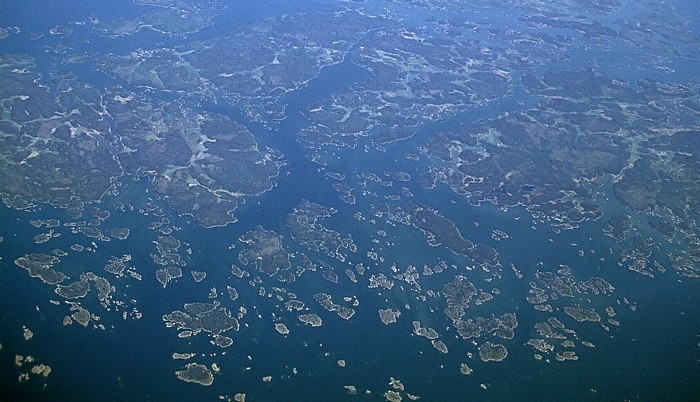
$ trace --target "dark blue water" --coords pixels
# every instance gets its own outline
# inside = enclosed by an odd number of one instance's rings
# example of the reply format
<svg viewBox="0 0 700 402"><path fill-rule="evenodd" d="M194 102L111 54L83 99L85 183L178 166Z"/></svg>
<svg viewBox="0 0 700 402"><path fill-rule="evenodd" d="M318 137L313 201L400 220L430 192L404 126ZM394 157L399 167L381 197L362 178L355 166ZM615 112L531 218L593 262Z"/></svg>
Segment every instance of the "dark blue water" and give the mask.
<svg viewBox="0 0 700 402"><path fill-rule="evenodd" d="M319 166L309 161L295 136L308 123L300 113L308 104L325 98L367 78L369 73L353 64L351 58L340 64L324 68L310 84L281 100L286 106L287 118L270 128L248 121L234 108L206 105L207 110L223 113L247 125L260 144L283 150L287 162L272 192L259 199L251 198L235 212L238 223L225 228L203 229L166 210L174 225L183 229L175 235L187 244L179 250L187 264L182 277L163 289L154 279L157 267L150 258L156 234L146 228L155 217L115 211L107 223L132 228L129 240L98 243L98 253L72 253L57 267L75 280L81 271L107 275L102 269L109 255L132 254L132 264L145 280L108 278L117 289L115 300L134 300L144 319L123 321L120 312L103 310L92 292L81 304L101 317L106 331L59 325L68 308L47 303L60 298L52 290L13 264L14 259L33 251L68 250L73 243L89 244L84 237L65 231L42 248L31 241L39 231L28 224L29 219L58 218L63 222L71 220L61 211L46 206L30 213L0 208L3 241L0 245L0 362L0 398L36 400L216 400L218 396L246 392L251 400L307 400L352 399L342 387L355 384L361 396L367 388L373 392L367 399L380 400L390 377L399 377L410 393L423 396L423 400L489 399L494 400L690 400L697 394L699 306L695 301L696 282L682 281L672 272L650 281L617 265L618 247L600 235L604 221L583 224L578 230L555 234L546 223L537 223L520 207L504 212L491 205L470 206L445 186L426 193L413 183L404 184L415 193L413 201L430 205L454 222L466 238L498 248L502 265L502 280L486 283L487 273L465 269L471 263L442 248L427 248L421 232L409 227L392 228L379 218L373 227L357 223L352 214L360 210L369 219L370 198L359 198L356 206L342 204ZM345 235L352 234L360 250L351 260L371 266L367 274L389 272L389 264L422 266L444 261L458 268L423 280L424 285L435 289L459 272L486 290L497 286L502 294L484 306L471 306L469 315L516 312L520 323L514 340L502 341L511 352L505 362L484 364L465 355L478 352L470 342L459 339L443 315L444 299L418 302L411 291L372 291L350 283L342 272L350 266L323 255L307 252L312 258L332 264L342 279L336 286L310 272L288 287L324 318L323 328L304 327L293 314L281 310L274 298L261 298L247 280L232 277L230 269L243 245L236 239L259 224L282 235L290 252L306 251L295 245L282 219L304 198L341 211L323 223ZM557 270L560 264L568 264L580 277L603 276L618 289L596 309L613 304L623 325L606 333L598 324L565 322L577 332L577 362L536 362L526 340L537 335L531 325L548 317L524 302L534 270ZM401 157L441 129L532 106L533 100L519 92L487 106L420 127L414 138L387 146L387 151L338 150L342 162L328 166L352 179L356 173L390 170L423 171L428 161L411 162ZM236 343L229 349L212 348L205 335L179 340L174 329L166 329L159 317L189 302L206 301L210 288L216 286L223 306L235 311L242 306L248 310L239 333L228 333ZM40 8L16 4L0 17L0 25L19 25L26 32L45 32L56 24L115 15L137 16L141 9L125 2L76 2L46 4ZM254 23L260 19L311 7L301 2L256 2L229 7L212 27L194 35L201 39L218 36L237 26ZM173 352L198 352L194 361L223 367L211 388L178 382L173 373L186 363L170 359ZM319 310L309 296L321 291L332 293L336 302L343 296L358 296L357 314L349 323ZM80 47L90 52L108 45L125 53L146 43L159 42L168 47L180 40L149 33L115 40L93 37ZM40 71L49 71L53 56L43 54L43 45L62 42L58 37L29 43L20 35L2 42L3 52L25 52L37 58ZM18 384L14 354L31 355L54 368L48 379ZM125 187L117 197L107 197L104 209L117 200L140 208L153 193L147 182L124 178ZM434 350L428 340L411 335L413 318L437 329L451 351L445 356ZM398 323L385 327L377 318L377 309L390 307L403 311ZM369 241L377 229L386 229L395 247ZM374 264L364 259L365 252L381 248L386 264ZM291 334L284 338L272 329L273 316L290 327ZM193 285L189 270L207 271L208 276L201 284ZM493 229L506 231L511 237L498 243L490 237ZM237 287L240 298L232 303L225 294L226 285ZM75 27L75 44L90 33L88 27ZM693 62L687 62L677 76L681 80L692 74ZM590 54L580 54L565 63L577 68ZM34 340L24 341L21 337L22 324L34 331ZM617 303L625 295L637 305L637 312ZM476 370L470 377L458 373L463 361ZM507 267L513 262L526 276L519 281ZM583 339L595 343L593 350L578 345ZM410 16L417 23L431 13ZM492 10L480 18L500 16L506 18ZM339 358L348 361L344 369L337 366ZM272 383L261 382L265 375L273 376ZM314 4L314 9L331 7L326 4ZM263 283L267 290L279 283Z"/></svg>

